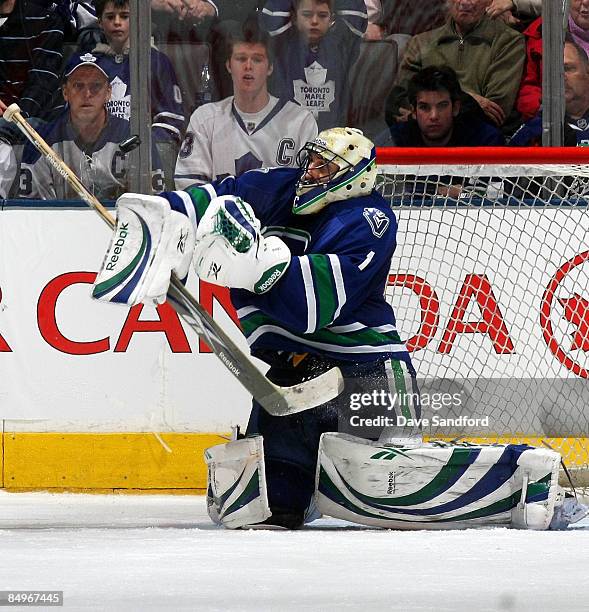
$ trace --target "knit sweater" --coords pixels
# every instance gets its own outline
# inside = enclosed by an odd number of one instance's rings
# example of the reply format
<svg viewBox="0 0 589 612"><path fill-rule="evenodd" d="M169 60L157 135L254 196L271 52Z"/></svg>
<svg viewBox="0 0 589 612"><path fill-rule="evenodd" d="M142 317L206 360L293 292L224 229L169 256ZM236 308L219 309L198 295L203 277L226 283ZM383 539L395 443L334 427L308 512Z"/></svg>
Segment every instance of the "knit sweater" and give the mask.
<svg viewBox="0 0 589 612"><path fill-rule="evenodd" d="M7 105L17 102L25 115L36 117L43 117L53 93L58 87L63 45L64 25L63 17L57 12L47 8L47 3L42 0L17 0L14 8L0 28L0 99Z"/></svg>

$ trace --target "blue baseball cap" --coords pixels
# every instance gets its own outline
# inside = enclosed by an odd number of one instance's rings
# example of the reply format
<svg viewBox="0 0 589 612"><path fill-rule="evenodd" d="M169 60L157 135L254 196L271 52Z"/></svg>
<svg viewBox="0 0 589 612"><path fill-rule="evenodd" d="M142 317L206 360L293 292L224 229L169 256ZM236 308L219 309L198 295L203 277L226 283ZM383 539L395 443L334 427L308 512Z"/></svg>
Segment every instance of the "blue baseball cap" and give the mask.
<svg viewBox="0 0 589 612"><path fill-rule="evenodd" d="M65 71L65 77L66 79L78 68L82 66L93 66L99 70L104 75L107 80L109 80L109 76L101 67L99 57L96 56L90 53L86 53L82 54L74 54L69 61Z"/></svg>

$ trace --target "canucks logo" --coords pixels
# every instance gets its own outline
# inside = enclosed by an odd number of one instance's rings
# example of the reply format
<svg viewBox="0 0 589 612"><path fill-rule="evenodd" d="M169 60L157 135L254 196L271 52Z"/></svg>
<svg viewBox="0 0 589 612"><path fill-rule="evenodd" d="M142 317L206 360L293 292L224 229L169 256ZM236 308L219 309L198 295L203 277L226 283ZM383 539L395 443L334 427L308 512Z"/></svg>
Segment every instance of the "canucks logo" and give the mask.
<svg viewBox="0 0 589 612"><path fill-rule="evenodd" d="M363 217L367 220L373 234L378 238L383 236L390 224L390 219L385 213L375 208L365 208L363 212Z"/></svg>

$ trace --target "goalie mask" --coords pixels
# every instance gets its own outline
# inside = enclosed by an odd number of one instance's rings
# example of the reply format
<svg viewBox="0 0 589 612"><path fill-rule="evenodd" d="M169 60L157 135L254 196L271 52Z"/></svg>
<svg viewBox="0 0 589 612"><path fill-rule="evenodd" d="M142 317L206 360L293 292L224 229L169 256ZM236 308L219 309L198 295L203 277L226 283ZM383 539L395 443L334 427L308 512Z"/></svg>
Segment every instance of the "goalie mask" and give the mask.
<svg viewBox="0 0 589 612"><path fill-rule="evenodd" d="M308 142L298 153L297 162L302 172L296 188L296 196L293 206L293 214L315 214L331 202L367 195L372 191L376 178L376 155L373 143L358 129L346 127L338 127L321 131L313 142Z"/></svg>

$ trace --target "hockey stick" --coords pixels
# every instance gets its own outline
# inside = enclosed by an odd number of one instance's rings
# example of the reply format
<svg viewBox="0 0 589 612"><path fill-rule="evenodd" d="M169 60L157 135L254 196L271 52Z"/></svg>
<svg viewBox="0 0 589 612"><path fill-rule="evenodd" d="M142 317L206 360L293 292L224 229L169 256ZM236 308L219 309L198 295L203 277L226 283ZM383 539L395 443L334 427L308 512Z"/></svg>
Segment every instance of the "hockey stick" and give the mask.
<svg viewBox="0 0 589 612"><path fill-rule="evenodd" d="M343 388L343 379L339 368L333 368L319 376L303 383L288 387L278 386L267 379L256 367L248 356L244 354L185 287L173 273L167 297L177 312L196 333L206 341L223 364L239 381L248 392L272 415L281 416L297 413L322 404L337 396ZM115 220L98 199L86 189L77 176L44 140L22 115L17 104L12 104L4 112L3 116L8 121L14 122L25 136L89 206L95 210L112 230L116 226Z"/></svg>

